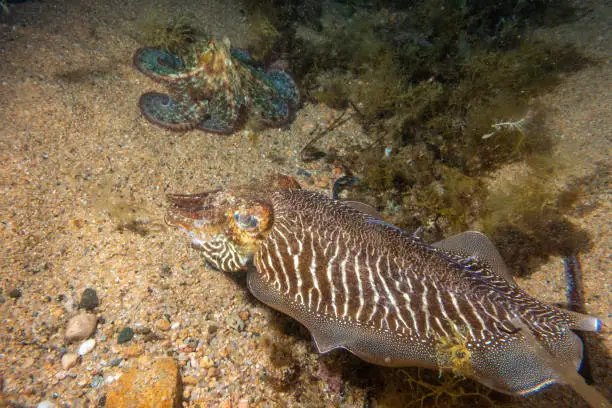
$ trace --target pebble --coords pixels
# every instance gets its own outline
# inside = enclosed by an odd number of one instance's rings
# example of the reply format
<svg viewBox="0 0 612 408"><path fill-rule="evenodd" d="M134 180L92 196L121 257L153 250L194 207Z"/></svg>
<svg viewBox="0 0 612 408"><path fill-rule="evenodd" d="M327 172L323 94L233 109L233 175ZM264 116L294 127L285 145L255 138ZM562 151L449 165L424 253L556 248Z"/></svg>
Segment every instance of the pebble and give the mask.
<svg viewBox="0 0 612 408"><path fill-rule="evenodd" d="M102 387L104 384L104 377L101 375L97 375L95 376L94 376L90 384L90 387L96 389Z"/></svg>
<svg viewBox="0 0 612 408"><path fill-rule="evenodd" d="M199 363L201 367L206 368L206 369L209 368L213 367L214 365L213 361L207 356L203 356Z"/></svg>
<svg viewBox="0 0 612 408"><path fill-rule="evenodd" d="M17 288L13 288L8 294L9 297L12 298L16 299L21 297L22 296L22 292L21 289Z"/></svg>
<svg viewBox="0 0 612 408"><path fill-rule="evenodd" d="M55 408L56 406L53 402L47 400L40 402L37 406L37 408Z"/></svg>
<svg viewBox="0 0 612 408"><path fill-rule="evenodd" d="M119 365L123 360L123 358L122 357L118 357L111 361L109 364L110 367L115 367Z"/></svg>
<svg viewBox="0 0 612 408"><path fill-rule="evenodd" d="M144 353L145 349L143 344L131 344L133 345L125 346L125 347L122 351L122 356L125 358L129 358L138 357L142 355Z"/></svg>
<svg viewBox="0 0 612 408"><path fill-rule="evenodd" d="M157 319L156 326L157 328L162 331L167 331L169 330L171 326L167 319L160 319L158 321Z"/></svg>
<svg viewBox="0 0 612 408"><path fill-rule="evenodd" d="M70 319L67 325L65 336L66 340L70 342L82 340L87 338L91 336L95 331L97 323L97 319L96 315L89 313L84 312L77 315Z"/></svg>
<svg viewBox="0 0 612 408"><path fill-rule="evenodd" d="M120 332L117 339L117 343L120 344L126 343L133 339L134 335L134 331L133 329L129 327L124 327Z"/></svg>
<svg viewBox="0 0 612 408"><path fill-rule="evenodd" d="M75 353L67 353L62 356L61 361L61 365L64 370L67 370L75 366L78 361L79 356Z"/></svg>
<svg viewBox="0 0 612 408"><path fill-rule="evenodd" d="M245 323L242 319L238 314L232 314L228 316L227 315L226 322L228 326L235 330L240 332L244 331L245 327Z"/></svg>
<svg viewBox="0 0 612 408"><path fill-rule="evenodd" d="M188 376L183 378L183 384L190 385L196 385L198 384L198 380L196 377L192 376Z"/></svg>
<svg viewBox="0 0 612 408"><path fill-rule="evenodd" d="M96 290L91 288L87 288L82 293L80 302L79 306L84 309L90 311L94 309L99 305L99 301L98 296Z"/></svg>
<svg viewBox="0 0 612 408"><path fill-rule="evenodd" d="M88 339L79 346L78 350L78 354L81 356L87 354L92 351L96 344L96 343L95 339Z"/></svg>

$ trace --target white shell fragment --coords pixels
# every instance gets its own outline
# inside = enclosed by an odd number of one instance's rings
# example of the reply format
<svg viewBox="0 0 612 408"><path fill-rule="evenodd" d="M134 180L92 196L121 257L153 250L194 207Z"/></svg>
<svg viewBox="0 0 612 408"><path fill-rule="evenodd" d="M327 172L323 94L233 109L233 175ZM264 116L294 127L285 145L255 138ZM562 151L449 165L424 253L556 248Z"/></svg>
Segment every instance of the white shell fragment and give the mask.
<svg viewBox="0 0 612 408"><path fill-rule="evenodd" d="M96 344L96 343L95 339L88 339L79 346L78 350L78 354L81 356L87 354L92 351Z"/></svg>

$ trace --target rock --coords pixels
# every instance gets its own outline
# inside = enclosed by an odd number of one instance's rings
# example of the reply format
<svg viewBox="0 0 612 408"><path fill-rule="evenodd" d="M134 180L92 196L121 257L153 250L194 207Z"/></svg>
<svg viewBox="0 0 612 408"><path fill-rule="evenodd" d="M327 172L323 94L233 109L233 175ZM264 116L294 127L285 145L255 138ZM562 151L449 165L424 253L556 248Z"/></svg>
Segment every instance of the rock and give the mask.
<svg viewBox="0 0 612 408"><path fill-rule="evenodd" d="M62 356L61 361L61 365L64 370L67 370L75 366L78 361L79 357L79 355L75 353L67 353Z"/></svg>
<svg viewBox="0 0 612 408"><path fill-rule="evenodd" d="M8 294L9 297L15 299L20 298L22 295L22 293L21 289L17 288L13 288Z"/></svg>
<svg viewBox="0 0 612 408"><path fill-rule="evenodd" d="M56 404L53 403L53 402L46 400L41 402L37 405L37 408L56 408Z"/></svg>
<svg viewBox="0 0 612 408"><path fill-rule="evenodd" d="M182 392L181 380L177 363L171 358L162 358L157 360L149 367L144 366L134 367L123 374L111 387L107 395L105 407L122 408L134 407L143 408L181 408Z"/></svg>
<svg viewBox="0 0 612 408"><path fill-rule="evenodd" d="M82 340L87 338L91 336L95 331L97 323L97 317L93 314L84 312L75 316L69 320L66 330L65 337L67 341L72 342Z"/></svg>
<svg viewBox="0 0 612 408"><path fill-rule="evenodd" d="M110 367L115 367L119 365L123 360L123 358L122 357L118 357L111 361L109 364Z"/></svg>
<svg viewBox="0 0 612 408"><path fill-rule="evenodd" d="M188 376L184 378L183 379L183 384L190 385L196 385L198 384L198 380L196 377L192 376Z"/></svg>
<svg viewBox="0 0 612 408"><path fill-rule="evenodd" d="M96 343L95 339L88 339L79 346L78 350L78 354L81 356L87 354L92 351L96 344Z"/></svg>
<svg viewBox="0 0 612 408"><path fill-rule="evenodd" d="M96 290L91 288L87 288L82 293L80 302L79 307L84 309L90 311L94 309L99 305L99 301Z"/></svg>
<svg viewBox="0 0 612 408"><path fill-rule="evenodd" d="M101 375L95 375L90 383L90 387L96 389L100 388L101 387L104 385L104 377Z"/></svg>
<svg viewBox="0 0 612 408"><path fill-rule="evenodd" d="M121 331L118 336L117 341L118 344L121 344L129 342L134 336L134 331L131 327L126 327L121 330Z"/></svg>
<svg viewBox="0 0 612 408"><path fill-rule="evenodd" d="M156 325L157 328L162 331L167 331L169 330L171 326L168 320L162 318L162 319L157 320Z"/></svg>
<svg viewBox="0 0 612 408"><path fill-rule="evenodd" d="M240 332L244 331L245 327L245 323L241 317L237 314L232 314L226 317L226 322L228 326L235 330Z"/></svg>
<svg viewBox="0 0 612 408"><path fill-rule="evenodd" d="M207 369L212 367L214 366L214 362L209 357L205 355L199 362L200 366Z"/></svg>
<svg viewBox="0 0 612 408"><path fill-rule="evenodd" d="M144 345L142 344L135 344L127 346L122 350L122 354L124 358L129 358L138 357L144 354Z"/></svg>

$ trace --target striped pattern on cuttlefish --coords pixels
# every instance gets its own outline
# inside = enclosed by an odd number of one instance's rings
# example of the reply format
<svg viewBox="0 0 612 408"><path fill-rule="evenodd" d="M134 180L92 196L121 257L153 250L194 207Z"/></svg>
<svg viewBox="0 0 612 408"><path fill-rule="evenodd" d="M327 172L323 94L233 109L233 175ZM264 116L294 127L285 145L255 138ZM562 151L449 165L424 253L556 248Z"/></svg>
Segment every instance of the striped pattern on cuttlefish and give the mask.
<svg viewBox="0 0 612 408"><path fill-rule="evenodd" d="M334 200L318 193L301 190L293 179L280 176L257 184L191 195L169 195L170 206L166 218L167 222L185 231L210 265L222 271L246 270L249 291L262 302L298 320L311 332L319 352L324 353L336 348L344 348L366 361L385 366L419 366L454 371L504 393L522 395L532 393L561 379L535 346L521 331L526 330L550 356L572 370L577 370L582 360L582 342L572 330L598 331L600 323L596 318L546 305L526 293L514 283L498 251L487 237L477 232L462 233L431 245L377 217L362 204Z"/></svg>

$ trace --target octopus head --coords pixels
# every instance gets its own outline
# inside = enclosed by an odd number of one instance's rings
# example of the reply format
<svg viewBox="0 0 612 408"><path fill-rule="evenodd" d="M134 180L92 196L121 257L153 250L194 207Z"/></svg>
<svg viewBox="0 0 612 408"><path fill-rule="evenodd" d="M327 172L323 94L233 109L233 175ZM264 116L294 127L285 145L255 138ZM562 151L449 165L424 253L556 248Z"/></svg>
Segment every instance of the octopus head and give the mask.
<svg viewBox="0 0 612 408"><path fill-rule="evenodd" d="M225 38L220 42L216 41L210 41L207 47L199 54L198 61L198 65L204 68L207 73L210 74L220 73L226 70L230 66L232 65L231 46L229 39Z"/></svg>

